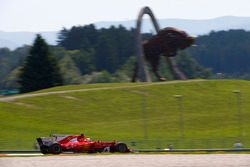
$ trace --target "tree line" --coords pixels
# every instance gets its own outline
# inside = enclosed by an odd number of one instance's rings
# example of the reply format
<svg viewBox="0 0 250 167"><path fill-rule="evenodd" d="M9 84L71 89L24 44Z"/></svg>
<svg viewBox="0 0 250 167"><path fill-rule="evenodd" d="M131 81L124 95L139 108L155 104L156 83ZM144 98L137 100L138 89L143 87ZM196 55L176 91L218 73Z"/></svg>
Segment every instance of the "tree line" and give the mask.
<svg viewBox="0 0 250 167"><path fill-rule="evenodd" d="M70 29L64 29L59 32L58 42L58 46L60 46L67 50L80 50L82 53L82 57L77 57L78 61L76 61L77 65L81 72L81 74L86 74L92 71L100 71L105 70L111 73L113 73L122 65L127 61L130 56L135 55L135 42L134 29L128 30L122 26L116 27L112 26L107 29L101 28L103 29L96 29L94 25L92 24L85 26L74 26Z"/></svg>
<svg viewBox="0 0 250 167"><path fill-rule="evenodd" d="M211 69L214 74L218 73L222 74L227 78L233 78L250 79L250 64L249 66L250 58L250 32L243 30L230 30L228 31L220 31L216 32L212 31L207 35L199 36L196 40L197 47L189 50L193 57L203 66Z"/></svg>
<svg viewBox="0 0 250 167"><path fill-rule="evenodd" d="M50 53L58 63L58 68L62 77L62 84L75 84L88 83L111 82L130 82L136 60L135 53L135 29L126 30L123 26L116 27L112 26L109 28L96 29L94 25L88 25L86 26L74 26L69 29L63 28L58 35L58 44L55 46L48 46ZM250 58L250 32L242 30L231 30L227 31L212 32L208 34L197 37L196 42L198 46L178 53L177 62L183 72L190 78L214 78L216 73L222 73L229 78L243 78L248 79L250 75L250 69L247 62ZM11 88L20 88L20 74L31 53L31 50L34 46L35 42L32 46L24 46L11 51L7 48L0 48L0 89ZM164 61L163 60L160 66L160 73L170 80L174 79ZM148 33L143 35L145 39L150 37L154 34Z"/></svg>

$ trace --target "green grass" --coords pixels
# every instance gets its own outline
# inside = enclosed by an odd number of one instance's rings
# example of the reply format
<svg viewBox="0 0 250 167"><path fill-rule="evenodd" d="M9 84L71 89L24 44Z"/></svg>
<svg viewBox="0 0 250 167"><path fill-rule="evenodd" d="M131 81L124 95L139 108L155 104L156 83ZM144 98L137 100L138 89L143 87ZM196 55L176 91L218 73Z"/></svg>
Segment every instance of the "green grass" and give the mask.
<svg viewBox="0 0 250 167"><path fill-rule="evenodd" d="M52 133L72 134L84 132L86 136L101 140L111 140L115 139L124 141L134 148L166 148L168 144L173 144L175 148L230 148L236 140L240 139L245 147L250 147L250 124L248 123L250 118L250 82L238 80L212 80L208 81L170 83L170 84L161 83L154 85L146 83L100 84L63 86L40 91L38 92L43 92L97 88L111 88L104 90L91 90L87 91L56 94L33 97L23 98L8 102L0 102L0 150L7 149L31 149L36 137L43 136L47 136ZM182 105L183 123L183 138L180 132L180 105ZM238 111L239 107L241 111L242 136L240 136ZM236 94L231 91L240 89L240 106L238 106ZM183 95L182 100L179 101L174 95Z"/></svg>

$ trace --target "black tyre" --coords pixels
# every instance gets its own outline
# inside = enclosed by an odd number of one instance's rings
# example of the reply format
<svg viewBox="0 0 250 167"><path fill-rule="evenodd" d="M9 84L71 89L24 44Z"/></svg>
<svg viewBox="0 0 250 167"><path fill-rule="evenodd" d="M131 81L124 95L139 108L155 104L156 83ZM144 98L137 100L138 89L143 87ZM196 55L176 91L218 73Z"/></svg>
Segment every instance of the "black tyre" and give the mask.
<svg viewBox="0 0 250 167"><path fill-rule="evenodd" d="M53 154L60 154L62 152L62 148L61 147L58 143L55 143L51 145L49 149L49 152Z"/></svg>
<svg viewBox="0 0 250 167"><path fill-rule="evenodd" d="M126 144L124 143L117 143L115 146L115 151L118 152L123 153L128 152L128 148Z"/></svg>

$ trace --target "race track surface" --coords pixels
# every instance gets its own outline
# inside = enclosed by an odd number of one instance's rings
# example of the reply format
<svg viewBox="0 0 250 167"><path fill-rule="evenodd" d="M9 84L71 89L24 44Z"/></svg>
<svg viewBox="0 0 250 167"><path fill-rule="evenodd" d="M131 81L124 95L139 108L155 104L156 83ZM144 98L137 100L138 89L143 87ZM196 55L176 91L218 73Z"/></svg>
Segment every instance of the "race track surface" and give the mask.
<svg viewBox="0 0 250 167"><path fill-rule="evenodd" d="M187 155L179 154L128 154L124 155L90 155L64 156L66 155L58 156L51 156L29 157L0 157L0 166L3 167L75 167L96 167L100 166L107 167L250 167L250 154L185 154Z"/></svg>

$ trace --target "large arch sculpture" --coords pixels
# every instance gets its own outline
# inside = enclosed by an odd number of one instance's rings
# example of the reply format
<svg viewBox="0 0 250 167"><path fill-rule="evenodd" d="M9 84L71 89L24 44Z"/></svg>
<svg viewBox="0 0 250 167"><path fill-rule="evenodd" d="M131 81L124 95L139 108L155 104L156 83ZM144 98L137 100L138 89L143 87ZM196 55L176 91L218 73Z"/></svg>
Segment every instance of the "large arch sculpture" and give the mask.
<svg viewBox="0 0 250 167"><path fill-rule="evenodd" d="M140 12L137 19L136 26L136 47L137 59L137 63L134 75L132 79L133 83L134 82L137 80L143 82L151 82L151 78L149 74L149 72L146 65L145 57L143 49L143 44L141 32L142 22L143 17L145 14L149 15L154 27L157 34L159 33L160 29L159 25L152 11L149 7L143 7L140 11ZM175 56L164 56L167 57L167 62L169 65L171 71L177 80L178 79L182 79L182 80L186 79L186 77L179 69L176 62Z"/></svg>

